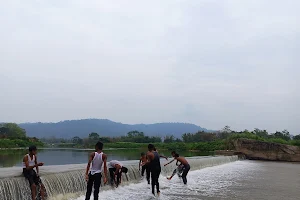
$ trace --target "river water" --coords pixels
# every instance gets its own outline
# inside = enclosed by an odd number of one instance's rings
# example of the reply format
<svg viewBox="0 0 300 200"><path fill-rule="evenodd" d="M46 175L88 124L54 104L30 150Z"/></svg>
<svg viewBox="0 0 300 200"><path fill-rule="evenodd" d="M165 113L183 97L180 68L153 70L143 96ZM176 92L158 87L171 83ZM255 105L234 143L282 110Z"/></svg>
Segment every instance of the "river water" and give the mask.
<svg viewBox="0 0 300 200"><path fill-rule="evenodd" d="M38 149L38 158L40 162L44 162L46 166L53 165L57 165L78 164L87 163L89 155L94 150L90 149L72 149L68 148L62 149L64 148L56 149L49 148L47 149ZM19 150L0 150L0 168L5 167L22 166L22 160L24 155L28 153L27 149ZM104 151L107 155L109 160L121 160L119 161L128 160L134 160L139 158L141 152L146 151L146 149L105 149ZM198 152L182 151L179 153L183 156L188 157L197 156L212 155L212 152ZM170 156L170 151L160 150L160 154Z"/></svg>
<svg viewBox="0 0 300 200"><path fill-rule="evenodd" d="M200 170L192 171L188 174L188 185L183 185L181 181L175 176L170 182L162 175L160 179L161 189L161 195L159 199L166 200L180 199L199 200L271 200L300 200L300 164L286 163L253 161L243 160L212 167L205 168ZM104 191L100 193L100 199L110 200L114 200L118 199L127 200L156 199L151 194L150 187L143 181L142 183L132 184L113 190ZM84 200L84 196L74 199L78 200Z"/></svg>
<svg viewBox="0 0 300 200"><path fill-rule="evenodd" d="M175 168L174 164L162 168L162 175L160 176L161 196L158 198L164 200L183 199L194 200L198 199L207 200L249 200L295 200L300 199L300 164L294 163L253 161L245 160L238 160L236 156L203 156L187 158L191 165L191 170L188 176L188 184L184 186L180 179L175 176L170 182L165 178L173 173L171 171ZM53 165L41 167L41 176L51 200L84 200L84 195L86 188L86 183L84 180L84 171L86 164L71 164L67 165ZM151 195L150 187L145 180L141 180L138 169L137 160L123 161L123 164L128 167L128 182L124 176L122 184L119 188L113 189L108 185L101 187L100 199L110 200L130 200L157 199ZM0 200L30 200L30 193L27 181L20 175L20 166L12 167L0 168ZM162 160L162 164L166 161Z"/></svg>

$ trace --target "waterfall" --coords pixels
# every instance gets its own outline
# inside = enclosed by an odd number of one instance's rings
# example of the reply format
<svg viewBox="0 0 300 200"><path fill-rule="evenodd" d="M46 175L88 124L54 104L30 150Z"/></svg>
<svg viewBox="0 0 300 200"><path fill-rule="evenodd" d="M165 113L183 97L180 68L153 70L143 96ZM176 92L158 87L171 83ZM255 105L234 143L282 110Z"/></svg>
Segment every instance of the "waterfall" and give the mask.
<svg viewBox="0 0 300 200"><path fill-rule="evenodd" d="M44 184L48 194L48 196L53 197L63 194L85 193L86 187L86 182L84 176L86 164L77 164L75 165L62 165L41 167L40 171L41 179ZM29 183L25 178L21 176L20 168L13 167L11 168L0 168L0 200L30 200L30 195ZM238 156L217 156L213 157L194 157L186 159L190 162L191 170L197 170L208 167L219 165L238 160ZM122 184L134 183L140 181L140 173L138 169L138 160L132 161L123 161L122 164L128 168L128 174L122 176ZM166 176L171 174L175 167L175 164L171 164L166 167L162 167L162 175ZM106 185L100 189L105 190L112 188L108 185ZM162 166L166 162L161 159Z"/></svg>

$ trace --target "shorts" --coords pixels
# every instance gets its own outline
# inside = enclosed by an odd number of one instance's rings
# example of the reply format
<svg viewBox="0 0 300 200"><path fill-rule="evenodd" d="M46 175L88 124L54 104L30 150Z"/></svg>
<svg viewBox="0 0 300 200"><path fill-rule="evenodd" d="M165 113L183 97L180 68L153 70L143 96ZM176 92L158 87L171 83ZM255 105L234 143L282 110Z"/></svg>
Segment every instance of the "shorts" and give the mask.
<svg viewBox="0 0 300 200"><path fill-rule="evenodd" d="M37 175L35 171L35 170L32 169L28 170L24 168L23 169L23 174L25 178L29 181L30 187L34 184L37 185L39 185L41 181L40 182L40 178Z"/></svg>

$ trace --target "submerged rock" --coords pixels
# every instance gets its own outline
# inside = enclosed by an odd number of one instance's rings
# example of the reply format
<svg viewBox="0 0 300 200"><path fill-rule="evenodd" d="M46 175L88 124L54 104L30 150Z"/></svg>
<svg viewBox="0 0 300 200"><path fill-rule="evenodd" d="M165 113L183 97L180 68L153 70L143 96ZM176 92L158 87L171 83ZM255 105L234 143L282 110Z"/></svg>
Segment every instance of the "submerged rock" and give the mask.
<svg viewBox="0 0 300 200"><path fill-rule="evenodd" d="M237 153L241 153L244 154L247 159L254 160L261 160L278 161L299 162L300 162L300 147L289 145L274 143L260 141L247 139L238 139L233 142L233 143Z"/></svg>

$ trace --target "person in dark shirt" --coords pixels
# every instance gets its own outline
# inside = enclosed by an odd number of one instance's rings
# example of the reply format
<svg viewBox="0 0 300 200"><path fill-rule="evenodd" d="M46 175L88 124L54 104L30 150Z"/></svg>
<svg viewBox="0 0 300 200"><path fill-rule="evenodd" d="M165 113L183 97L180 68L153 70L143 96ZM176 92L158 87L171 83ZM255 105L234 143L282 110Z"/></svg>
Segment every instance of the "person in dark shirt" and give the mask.
<svg viewBox="0 0 300 200"><path fill-rule="evenodd" d="M159 182L159 177L161 172L160 157L163 157L167 159L166 157L162 156L159 155L155 148L153 144L149 144L148 147L147 158L147 162L144 164L148 164L151 174L151 178L152 194L155 195L155 185L156 187L158 197L160 195Z"/></svg>

